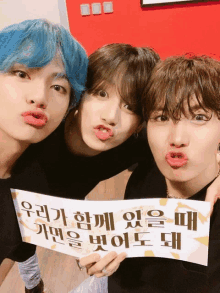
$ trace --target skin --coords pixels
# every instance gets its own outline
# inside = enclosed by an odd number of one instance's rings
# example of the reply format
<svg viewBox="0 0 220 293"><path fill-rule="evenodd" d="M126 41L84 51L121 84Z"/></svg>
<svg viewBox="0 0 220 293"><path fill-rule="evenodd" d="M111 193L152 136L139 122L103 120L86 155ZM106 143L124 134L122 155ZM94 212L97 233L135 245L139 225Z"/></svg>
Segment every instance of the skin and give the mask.
<svg viewBox="0 0 220 293"><path fill-rule="evenodd" d="M149 144L155 160L159 169L165 177L169 193L175 196L186 198L191 196L197 192L216 177L219 169L217 158L217 149L220 142L220 121L215 114L210 110L207 112L200 108L196 109L198 105L194 99L191 105L195 107L194 115L190 114L187 105L185 108L186 114L181 117L180 121L175 122L165 115L163 115L161 110L153 112L147 124L147 132ZM175 168L169 165L165 158L166 154L170 151L185 153L188 159L187 164L177 168Z"/></svg>
<svg viewBox="0 0 220 293"><path fill-rule="evenodd" d="M71 113L67 121L67 131L66 142L72 152L79 155L89 156L93 156L118 146L128 139L133 133L140 130L142 126L140 125L141 119L140 117L130 110L129 106L122 100L119 94L114 87L110 87L106 90L101 90L97 95L87 94L84 95L80 104L77 112ZM102 125L112 130L113 136L106 140L99 139L95 134L94 128L99 125Z"/></svg>
<svg viewBox="0 0 220 293"><path fill-rule="evenodd" d="M49 64L42 68L28 68L21 64L15 64L7 73L0 73L0 137L1 141L0 152L0 178L6 178L10 175L12 167L18 158L30 144L39 142L45 138L56 129L61 122L68 108L70 97L70 86L68 81L63 78L56 78L56 74L65 74L65 70L62 62L59 56L56 56ZM47 116L48 120L45 126L41 127L37 127L26 123L22 116L22 112L40 110Z"/></svg>
<svg viewBox="0 0 220 293"><path fill-rule="evenodd" d="M86 267L88 275L94 275L97 277L101 277L106 276L106 274L101 271L105 268L105 269L108 273L108 276L112 275L118 268L121 262L125 259L127 254L125 253L124 252L118 255L117 253L112 251L102 258L101 258L99 254L95 253L88 256L80 259L80 264L82 267Z"/></svg>

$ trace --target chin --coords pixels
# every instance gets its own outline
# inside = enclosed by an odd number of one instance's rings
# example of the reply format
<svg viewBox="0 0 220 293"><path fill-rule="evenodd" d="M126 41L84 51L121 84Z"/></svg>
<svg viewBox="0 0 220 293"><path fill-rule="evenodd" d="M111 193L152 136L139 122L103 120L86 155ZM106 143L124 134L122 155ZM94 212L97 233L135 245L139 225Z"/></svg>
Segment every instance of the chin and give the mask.
<svg viewBox="0 0 220 293"><path fill-rule="evenodd" d="M103 150L107 147L106 142L107 141L95 140L94 140L87 139L83 140L86 146L95 151L105 151Z"/></svg>
<svg viewBox="0 0 220 293"><path fill-rule="evenodd" d="M20 139L20 141L31 144L34 144L42 141L48 136L44 135L38 135L34 134L36 135L32 135L28 137L29 136L22 138L24 139Z"/></svg>
<svg viewBox="0 0 220 293"><path fill-rule="evenodd" d="M168 180L178 183L176 182L180 182L183 183L188 181L192 179L193 178L188 178L190 177L183 175L185 174L178 173L180 174L173 174L169 176L165 176Z"/></svg>

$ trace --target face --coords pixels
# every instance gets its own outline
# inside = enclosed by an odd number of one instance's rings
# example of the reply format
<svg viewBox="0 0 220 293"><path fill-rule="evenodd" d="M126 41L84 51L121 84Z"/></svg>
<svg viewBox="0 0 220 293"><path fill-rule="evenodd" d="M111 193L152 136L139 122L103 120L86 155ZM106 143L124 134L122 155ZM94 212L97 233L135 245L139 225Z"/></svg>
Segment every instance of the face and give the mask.
<svg viewBox="0 0 220 293"><path fill-rule="evenodd" d="M100 90L97 95L85 94L80 104L77 118L78 124L78 129L80 129L80 133L85 149L87 148L92 156L104 151L106 151L119 145L128 139L140 126L141 118L130 110L129 106L122 100L120 96L113 87L110 87L106 90Z"/></svg>
<svg viewBox="0 0 220 293"><path fill-rule="evenodd" d="M68 108L70 97L70 85L66 78L64 67L60 58L57 55L49 64L41 68L28 68L21 64L15 64L7 73L0 73L0 133L6 138L21 142L30 143L35 143L40 141L47 137L50 133L54 131L61 122Z"/></svg>
<svg viewBox="0 0 220 293"><path fill-rule="evenodd" d="M164 176L171 181L188 182L197 182L203 178L210 176L210 181L215 177L218 171L217 156L217 150L220 140L220 122L215 114L210 111L207 112L200 108L197 101L193 100L194 105L192 106L194 115L190 114L186 106L185 108L186 114L181 117L180 121L174 122L168 117L162 113L162 110L154 111L151 115L147 125L147 134L150 147L157 165Z"/></svg>

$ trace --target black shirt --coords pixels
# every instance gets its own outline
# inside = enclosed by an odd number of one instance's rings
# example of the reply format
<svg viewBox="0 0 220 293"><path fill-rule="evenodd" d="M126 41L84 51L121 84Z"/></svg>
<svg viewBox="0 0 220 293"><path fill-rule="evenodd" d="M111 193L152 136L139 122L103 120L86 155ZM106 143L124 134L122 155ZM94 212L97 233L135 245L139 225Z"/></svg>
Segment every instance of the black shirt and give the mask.
<svg viewBox="0 0 220 293"><path fill-rule="evenodd" d="M137 139L132 136L128 140L118 147L103 152L95 156L89 157L74 155L68 150L64 140L64 124L61 124L58 129L41 144L42 151L39 159L40 163L44 170L50 189L50 195L68 198L79 199L84 199L85 197L100 181L105 180L119 173L132 165L145 159L149 161L152 156L148 145L145 138L141 137Z"/></svg>
<svg viewBox="0 0 220 293"><path fill-rule="evenodd" d="M22 242L19 228L11 194L10 188L14 188L36 192L41 192L48 193L49 190L44 172L35 158L35 151L37 151L30 146L23 155L18 160L11 176L11 178L5 179L0 179L0 187L1 191L0 198L0 244L0 264L5 257L9 258L16 261L25 261L34 254L36 249L35 245L30 244Z"/></svg>
<svg viewBox="0 0 220 293"><path fill-rule="evenodd" d="M0 210L0 240L0 264L5 257L10 258L16 261L25 261L35 253L36 246L22 242L12 199L10 188L14 188L51 195L68 198L79 199L84 199L87 194L101 181L109 178L117 174L130 166L146 157L151 156L148 145L146 143L145 139L135 139L133 136L120 146L93 157L82 157L74 155L69 152L64 141L64 123L62 123L55 132L42 142L29 147L19 159L13 171L12 177L6 180L0 180L1 195Z"/></svg>
<svg viewBox="0 0 220 293"><path fill-rule="evenodd" d="M144 258L129 258L122 262L119 268L109 279L108 292L111 293L115 292L120 293L163 293L167 292L186 293L205 293L210 292L215 293L220 292L220 200L215 205L211 219L210 228L209 252L208 267L188 262L170 259L149 257ZM125 198L128 199L151 198L161 198L166 197L166 183L164 177L160 172L156 166L150 171L147 169L145 164L141 164L133 173L131 176L126 189ZM189 199L198 200L204 200L207 188L209 184Z"/></svg>

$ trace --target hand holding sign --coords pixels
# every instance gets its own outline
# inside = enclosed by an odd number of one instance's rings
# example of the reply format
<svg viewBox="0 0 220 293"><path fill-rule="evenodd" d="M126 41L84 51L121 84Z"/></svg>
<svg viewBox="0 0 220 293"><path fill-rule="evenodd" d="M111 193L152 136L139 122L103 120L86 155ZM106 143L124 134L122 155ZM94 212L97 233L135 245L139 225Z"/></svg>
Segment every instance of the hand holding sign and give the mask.
<svg viewBox="0 0 220 293"><path fill-rule="evenodd" d="M123 252L118 255L116 252L112 251L106 255L102 258L97 254L95 253L88 256L80 259L80 265L87 268L87 272L91 277L91 275L95 275L97 277L109 276L113 274L118 268L121 262L125 259L127 254Z"/></svg>

